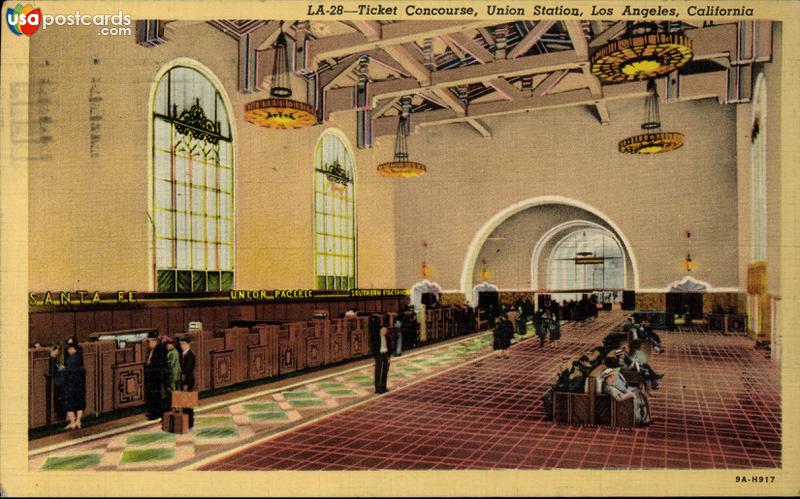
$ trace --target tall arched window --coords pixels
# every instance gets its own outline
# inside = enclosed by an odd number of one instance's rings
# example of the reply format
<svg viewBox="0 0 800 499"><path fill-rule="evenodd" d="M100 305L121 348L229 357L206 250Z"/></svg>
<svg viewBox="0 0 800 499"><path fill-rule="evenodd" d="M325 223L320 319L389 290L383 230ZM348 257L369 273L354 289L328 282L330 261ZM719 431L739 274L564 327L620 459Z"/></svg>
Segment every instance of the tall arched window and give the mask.
<svg viewBox="0 0 800 499"><path fill-rule="evenodd" d="M579 299L581 294L578 290L605 290L599 292L598 299L605 302L621 300L621 291L624 287L624 270L625 262L621 247L611 235L601 229L582 229L566 236L556 244L551 255L549 266L549 290L559 299ZM572 291L560 293L558 291Z"/></svg>
<svg viewBox="0 0 800 499"><path fill-rule="evenodd" d="M170 292L198 292L227 290L233 287L234 256L233 161L233 142L228 110L218 88L199 70L181 65L170 68L159 80L153 103L153 140L152 217L154 236L156 290Z"/></svg>
<svg viewBox="0 0 800 499"><path fill-rule="evenodd" d="M753 119L751 133L752 188L751 193L751 242L752 246L751 261L756 262L766 261L767 217L766 147L767 135L767 109L766 82L764 77L761 73L757 79L755 91L755 99L753 107Z"/></svg>
<svg viewBox="0 0 800 499"><path fill-rule="evenodd" d="M350 147L343 135L333 130L327 130L319 139L315 150L314 246L316 283L317 289L352 289L356 287L356 243L357 235L355 215L355 166Z"/></svg>

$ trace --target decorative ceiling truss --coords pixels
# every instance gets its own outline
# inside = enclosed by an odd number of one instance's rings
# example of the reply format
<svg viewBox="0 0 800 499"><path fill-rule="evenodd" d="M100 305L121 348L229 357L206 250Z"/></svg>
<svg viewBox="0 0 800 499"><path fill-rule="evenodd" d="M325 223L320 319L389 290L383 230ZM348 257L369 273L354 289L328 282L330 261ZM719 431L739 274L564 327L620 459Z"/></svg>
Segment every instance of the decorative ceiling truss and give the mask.
<svg viewBox="0 0 800 499"><path fill-rule="evenodd" d="M360 123L368 119L371 138L395 134L403 96L411 97L411 129L453 123L466 123L483 136L491 136L491 131L482 118L507 114L581 105L592 109L601 124L612 120L607 103L618 99L645 98L648 94L646 82L603 83L590 72L590 57L599 47L625 34L626 21L520 21L503 23L481 20L469 21L283 21L289 45L291 70L307 82L309 102L316 102L320 119L326 120L331 113L358 110ZM741 21L722 24L673 22L666 25L666 30L681 30L693 45L694 59L679 71L657 80L658 92L664 103L716 97L723 104L749 101L753 74L752 63L772 60L772 31L771 22ZM278 34L278 20L215 20L208 23L238 41L239 91L260 92L271 71L273 52L271 46ZM169 21L136 23L142 32L136 41L142 46L155 46L169 39L174 31Z"/></svg>

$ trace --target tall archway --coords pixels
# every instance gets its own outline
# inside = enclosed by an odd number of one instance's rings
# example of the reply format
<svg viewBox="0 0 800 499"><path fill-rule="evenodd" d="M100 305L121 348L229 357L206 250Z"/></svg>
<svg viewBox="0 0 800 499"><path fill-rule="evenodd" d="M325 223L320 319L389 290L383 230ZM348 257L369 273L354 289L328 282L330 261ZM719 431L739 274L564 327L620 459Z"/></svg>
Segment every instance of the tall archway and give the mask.
<svg viewBox="0 0 800 499"><path fill-rule="evenodd" d="M498 212L483 224L473 237L468 247L463 261L460 282L460 291L468 296L474 284L473 274L480 252L490 235L502 224L515 215L534 207L547 205L566 206L585 211L603 222L620 243L628 259L628 263L631 273L631 282L634 289L639 289L639 281L638 264L630 243L613 220L595 207L583 202L560 196L540 196L518 202Z"/></svg>

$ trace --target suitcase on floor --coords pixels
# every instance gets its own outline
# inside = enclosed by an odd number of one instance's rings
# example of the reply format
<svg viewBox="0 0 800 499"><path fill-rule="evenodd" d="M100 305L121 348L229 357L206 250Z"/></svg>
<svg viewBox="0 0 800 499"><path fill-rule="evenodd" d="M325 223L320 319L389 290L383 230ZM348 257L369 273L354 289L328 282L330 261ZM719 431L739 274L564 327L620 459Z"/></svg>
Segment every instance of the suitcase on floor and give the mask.
<svg viewBox="0 0 800 499"><path fill-rule="evenodd" d="M164 413L162 419L162 430L165 432L180 434L187 433L189 430L189 418L188 414L178 411L170 411Z"/></svg>
<svg viewBox="0 0 800 499"><path fill-rule="evenodd" d="M178 391L176 390L171 392L171 408L197 408L199 404L198 396L198 392L194 391Z"/></svg>

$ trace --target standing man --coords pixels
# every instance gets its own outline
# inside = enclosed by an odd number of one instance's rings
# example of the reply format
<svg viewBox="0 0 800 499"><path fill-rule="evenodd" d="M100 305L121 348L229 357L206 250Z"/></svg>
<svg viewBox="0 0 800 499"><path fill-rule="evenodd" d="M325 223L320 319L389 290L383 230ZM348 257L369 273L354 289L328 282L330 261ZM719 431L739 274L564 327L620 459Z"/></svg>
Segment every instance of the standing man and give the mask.
<svg viewBox="0 0 800 499"><path fill-rule="evenodd" d="M194 353L191 349L191 338L187 336L180 339L181 353L180 365L181 369L181 381L183 390L190 391L194 391L195 387L195 372L196 358ZM194 423L194 412L192 408L183 409L188 413L189 419L189 427L192 428Z"/></svg>
<svg viewBox="0 0 800 499"><path fill-rule="evenodd" d="M550 332L550 341L553 342L560 340L560 322L557 315L554 311L550 318L549 324Z"/></svg>
<svg viewBox="0 0 800 499"><path fill-rule="evenodd" d="M386 326L382 326L379 331L377 340L374 344L375 366L375 393L381 394L389 391L387 387L390 359L394 346L390 335Z"/></svg>
<svg viewBox="0 0 800 499"><path fill-rule="evenodd" d="M148 333L148 356L145 363L144 370L144 388L145 412L148 420L153 420L158 419L162 415L165 405L166 392L169 378L169 371L167 363L167 354L165 345L160 341L156 332Z"/></svg>
<svg viewBox="0 0 800 499"><path fill-rule="evenodd" d="M540 342L540 347L543 347L544 345L546 333L545 328L546 325L543 310L539 308L534 315L534 319L535 329L536 334L539 338Z"/></svg>
<svg viewBox="0 0 800 499"><path fill-rule="evenodd" d="M182 377L182 373L180 360L180 356L175 347L175 341L171 338L167 338L165 342L167 351L167 362L169 374L168 387L169 390L180 390L182 386L181 381Z"/></svg>

